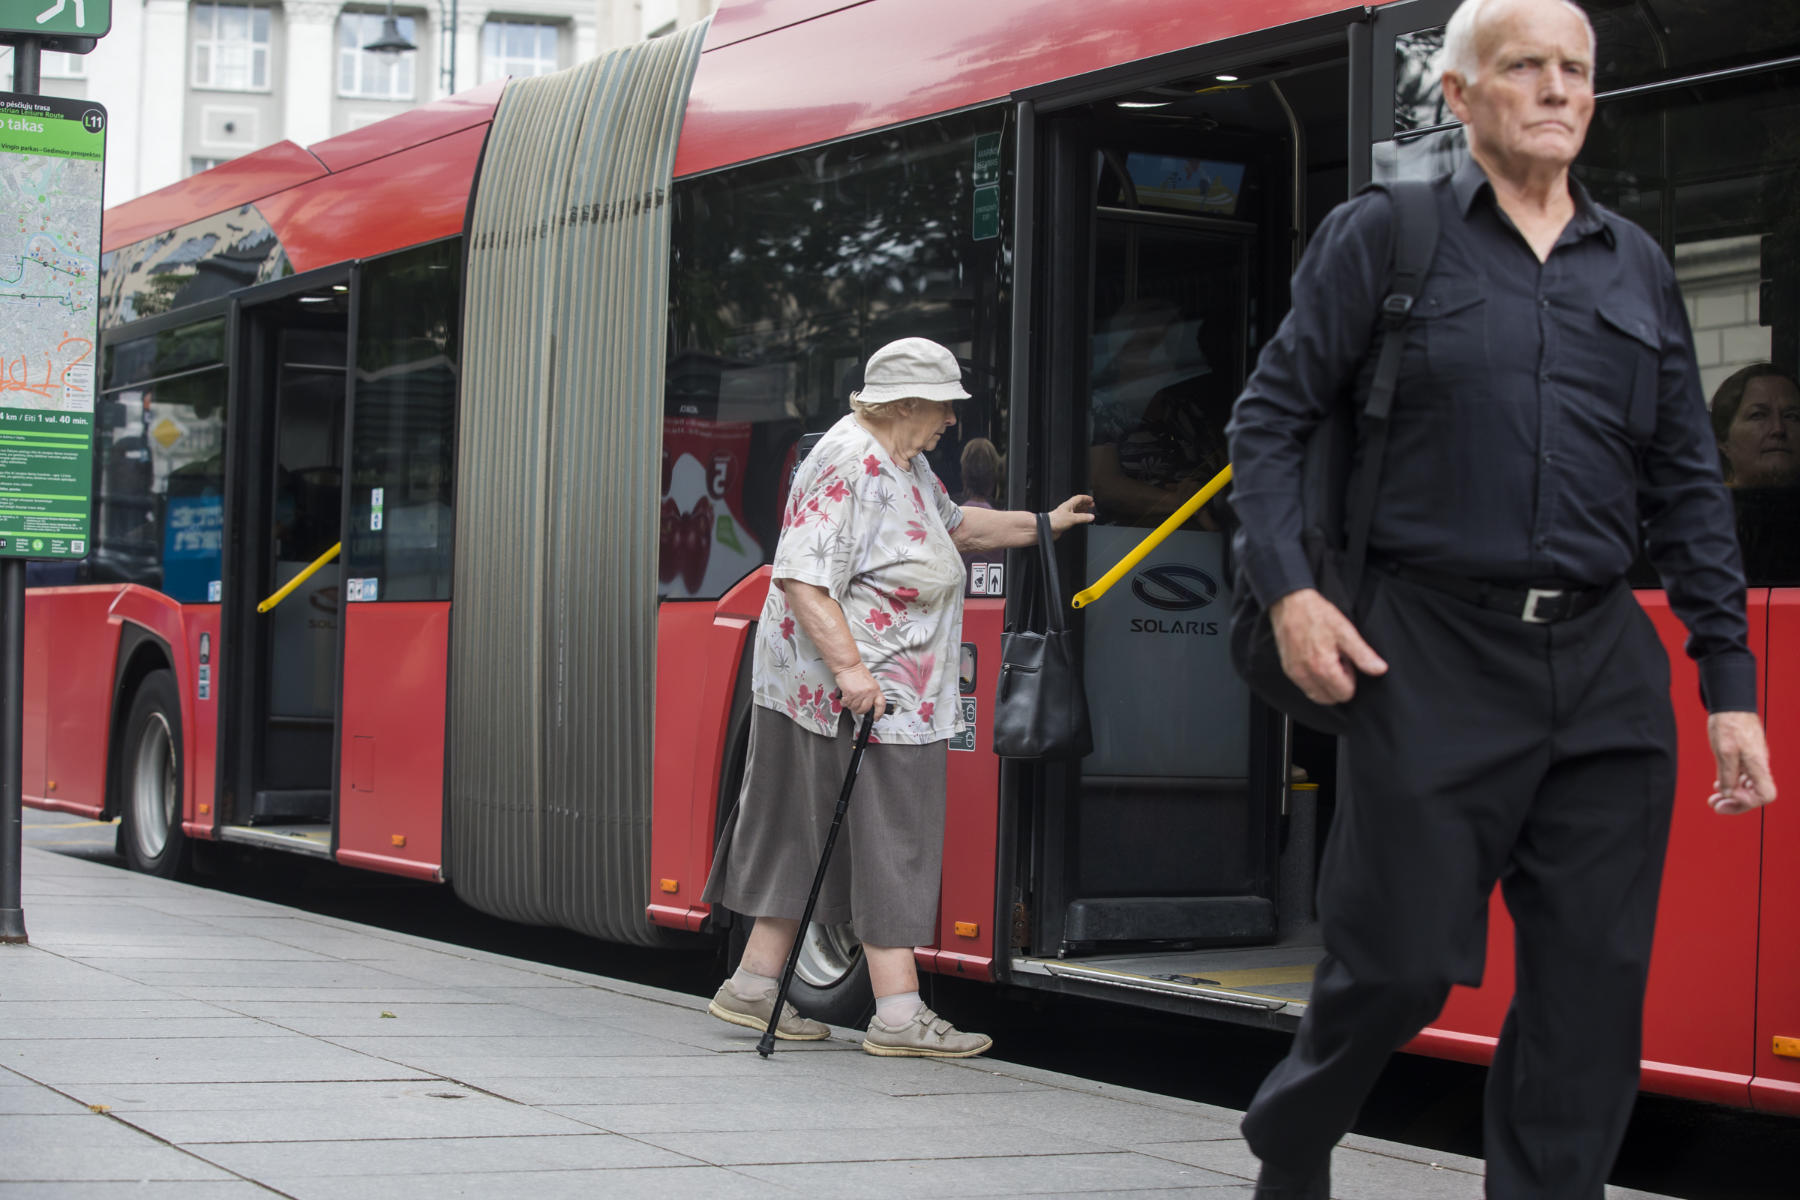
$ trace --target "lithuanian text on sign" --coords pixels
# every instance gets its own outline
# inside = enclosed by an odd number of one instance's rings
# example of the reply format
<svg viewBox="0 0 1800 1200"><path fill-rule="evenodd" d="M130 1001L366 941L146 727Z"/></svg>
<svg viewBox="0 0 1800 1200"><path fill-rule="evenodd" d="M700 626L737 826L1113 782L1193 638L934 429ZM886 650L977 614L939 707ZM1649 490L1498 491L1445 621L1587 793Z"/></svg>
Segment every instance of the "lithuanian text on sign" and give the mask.
<svg viewBox="0 0 1800 1200"><path fill-rule="evenodd" d="M102 37L110 31L113 0L0 0L0 33L17 33L72 37Z"/></svg>
<svg viewBox="0 0 1800 1200"><path fill-rule="evenodd" d="M0 557L75 559L88 553L96 360L98 283L106 113L93 102L0 93Z"/></svg>

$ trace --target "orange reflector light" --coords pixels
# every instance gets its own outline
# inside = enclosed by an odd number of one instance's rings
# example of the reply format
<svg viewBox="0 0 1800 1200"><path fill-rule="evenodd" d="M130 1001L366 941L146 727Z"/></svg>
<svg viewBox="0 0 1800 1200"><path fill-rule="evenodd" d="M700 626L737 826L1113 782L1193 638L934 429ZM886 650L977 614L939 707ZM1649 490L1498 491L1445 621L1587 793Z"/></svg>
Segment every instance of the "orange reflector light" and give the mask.
<svg viewBox="0 0 1800 1200"><path fill-rule="evenodd" d="M48 791L52 792L56 791L58 786L56 781L52 780L48 780L46 785Z"/></svg>
<svg viewBox="0 0 1800 1200"><path fill-rule="evenodd" d="M1773 1041L1773 1053L1778 1056L1794 1058L1800 1058L1800 1037L1792 1037L1774 1036Z"/></svg>
<svg viewBox="0 0 1800 1200"><path fill-rule="evenodd" d="M678 893L680 889L679 881L675 879L665 878L660 880L660 889L663 893L672 894Z"/></svg>
<svg viewBox="0 0 1800 1200"><path fill-rule="evenodd" d="M406 836L402 834L395 834L390 837L391 844L395 847L404 847L406 844Z"/></svg>
<svg viewBox="0 0 1800 1200"><path fill-rule="evenodd" d="M959 921L954 924L955 934L960 937L969 938L976 938L979 934L979 923Z"/></svg>
<svg viewBox="0 0 1800 1200"><path fill-rule="evenodd" d="M199 813L202 815L210 814L212 805L203 803L199 805Z"/></svg>

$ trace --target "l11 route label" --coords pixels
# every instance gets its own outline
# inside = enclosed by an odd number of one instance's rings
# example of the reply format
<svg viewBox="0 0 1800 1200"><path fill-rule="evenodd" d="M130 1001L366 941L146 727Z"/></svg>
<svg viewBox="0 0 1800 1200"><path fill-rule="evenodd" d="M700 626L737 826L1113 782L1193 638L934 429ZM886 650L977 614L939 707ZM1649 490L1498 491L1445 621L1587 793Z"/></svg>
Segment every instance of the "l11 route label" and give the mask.
<svg viewBox="0 0 1800 1200"><path fill-rule="evenodd" d="M0 557L78 560L89 552L97 347L105 109L89 101L0 93Z"/></svg>

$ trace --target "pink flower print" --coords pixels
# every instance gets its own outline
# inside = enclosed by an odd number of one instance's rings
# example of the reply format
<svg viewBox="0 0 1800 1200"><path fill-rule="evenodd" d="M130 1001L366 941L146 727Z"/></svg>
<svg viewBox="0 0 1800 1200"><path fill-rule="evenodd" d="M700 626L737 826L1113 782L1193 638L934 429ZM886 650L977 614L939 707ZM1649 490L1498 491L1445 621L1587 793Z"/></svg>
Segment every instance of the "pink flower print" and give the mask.
<svg viewBox="0 0 1800 1200"><path fill-rule="evenodd" d="M916 600L919 594L918 589L910 587L900 587L895 589L895 595L898 599L908 602Z"/></svg>
<svg viewBox="0 0 1800 1200"><path fill-rule="evenodd" d="M907 526L906 537L922 544L927 538L927 531L918 521L908 521Z"/></svg>
<svg viewBox="0 0 1800 1200"><path fill-rule="evenodd" d="M840 503L849 495L849 489L842 479L834 480L825 490L825 496L834 503Z"/></svg>
<svg viewBox="0 0 1800 1200"><path fill-rule="evenodd" d="M835 715L840 714L842 710L841 695L841 691L834 691L828 696L831 712Z"/></svg>
<svg viewBox="0 0 1800 1200"><path fill-rule="evenodd" d="M935 706L933 702L924 702L920 707L918 711L921 719L928 727L932 722L935 710Z"/></svg>
<svg viewBox="0 0 1800 1200"><path fill-rule="evenodd" d="M872 477L880 475L880 463L877 457L872 454L863 461L864 470L867 475Z"/></svg>
<svg viewBox="0 0 1800 1200"><path fill-rule="evenodd" d="M924 513L924 504L921 492L917 486L913 486L911 490L915 506L915 510L921 513Z"/></svg>
<svg viewBox="0 0 1800 1200"><path fill-rule="evenodd" d="M801 706L809 706L813 703L812 696L812 690L809 685L802 684L799 689L798 696L799 702Z"/></svg>
<svg viewBox="0 0 1800 1200"><path fill-rule="evenodd" d="M948 496L948 491L946 486L941 479L934 476L934 481L939 492Z"/></svg>
<svg viewBox="0 0 1800 1200"><path fill-rule="evenodd" d="M892 617L876 608L871 608L866 622L877 632L881 632L893 624Z"/></svg>
<svg viewBox="0 0 1800 1200"><path fill-rule="evenodd" d="M792 617L784 617L781 621L779 626L781 634L784 640L792 640L796 626Z"/></svg>

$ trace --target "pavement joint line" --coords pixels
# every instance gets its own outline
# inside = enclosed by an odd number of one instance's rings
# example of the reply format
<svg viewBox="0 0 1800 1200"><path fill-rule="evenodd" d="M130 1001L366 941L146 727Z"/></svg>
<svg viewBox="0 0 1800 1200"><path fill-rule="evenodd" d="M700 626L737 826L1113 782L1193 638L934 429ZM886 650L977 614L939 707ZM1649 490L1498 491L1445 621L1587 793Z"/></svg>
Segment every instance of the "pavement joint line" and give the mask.
<svg viewBox="0 0 1800 1200"><path fill-rule="evenodd" d="M176 1152L221 1171L285 1200L298 1200L290 1194L208 1158L181 1144L173 1142L128 1120L107 1106L97 1106L94 1102L84 1101L64 1089L29 1076L15 1068L8 1066L6 1070L42 1088L85 1108L89 1114L110 1120Z"/></svg>

